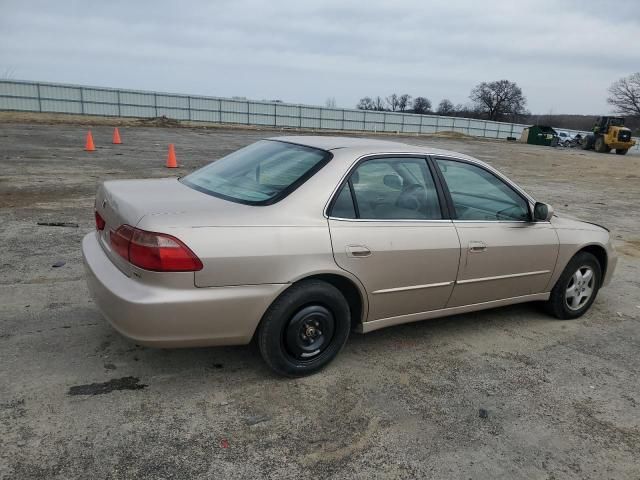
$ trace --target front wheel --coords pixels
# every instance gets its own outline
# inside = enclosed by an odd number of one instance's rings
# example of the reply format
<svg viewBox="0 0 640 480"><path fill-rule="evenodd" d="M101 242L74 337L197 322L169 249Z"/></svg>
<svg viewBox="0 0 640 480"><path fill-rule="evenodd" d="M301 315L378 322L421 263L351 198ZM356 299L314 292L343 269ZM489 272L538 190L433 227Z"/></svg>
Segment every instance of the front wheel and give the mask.
<svg viewBox="0 0 640 480"><path fill-rule="evenodd" d="M580 252L572 258L556 283L546 304L547 312L560 319L573 319L582 316L590 307L595 299L601 283L602 271L599 263L595 256L587 252Z"/></svg>
<svg viewBox="0 0 640 480"><path fill-rule="evenodd" d="M607 153L611 150L610 149L605 142L603 137L600 136L596 138L594 147L597 152L602 153Z"/></svg>
<svg viewBox="0 0 640 480"><path fill-rule="evenodd" d="M294 285L277 298L263 317L257 335L258 345L263 358L270 368L280 375L294 377L307 375L318 371L334 359L346 343L350 330L351 322L349 305L339 290L324 281L316 280L306 280Z"/></svg>

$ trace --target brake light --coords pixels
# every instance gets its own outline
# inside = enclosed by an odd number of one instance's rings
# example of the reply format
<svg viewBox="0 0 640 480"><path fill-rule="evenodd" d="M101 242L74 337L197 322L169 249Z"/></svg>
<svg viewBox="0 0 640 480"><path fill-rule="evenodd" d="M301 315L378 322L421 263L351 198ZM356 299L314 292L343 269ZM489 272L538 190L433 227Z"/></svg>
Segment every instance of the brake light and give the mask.
<svg viewBox="0 0 640 480"><path fill-rule="evenodd" d="M96 228L99 232L100 231L104 230L105 226L105 221L102 217L98 212L96 209L95 214L95 220Z"/></svg>
<svg viewBox="0 0 640 480"><path fill-rule="evenodd" d="M179 239L167 234L146 231L127 225L122 225L115 231L110 232L111 247L118 254L137 267L148 270L164 272L197 271L201 270L203 266L199 258L183 243Z"/></svg>

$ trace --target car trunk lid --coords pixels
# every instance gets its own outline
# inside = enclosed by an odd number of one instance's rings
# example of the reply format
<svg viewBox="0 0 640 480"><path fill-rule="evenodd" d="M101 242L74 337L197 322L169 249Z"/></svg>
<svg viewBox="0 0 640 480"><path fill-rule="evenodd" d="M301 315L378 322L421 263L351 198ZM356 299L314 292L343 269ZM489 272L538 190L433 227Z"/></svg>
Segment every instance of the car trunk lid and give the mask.
<svg viewBox="0 0 640 480"><path fill-rule="evenodd" d="M228 203L196 191L182 184L175 177L162 179L106 181L100 186L96 195L95 209L105 222L105 226L102 231L98 231L99 241L106 254L123 273L130 276L134 267L126 260L116 253L111 245L110 233L125 224L137 226L142 218L147 215L162 215L178 217L182 214L212 207L212 203Z"/></svg>

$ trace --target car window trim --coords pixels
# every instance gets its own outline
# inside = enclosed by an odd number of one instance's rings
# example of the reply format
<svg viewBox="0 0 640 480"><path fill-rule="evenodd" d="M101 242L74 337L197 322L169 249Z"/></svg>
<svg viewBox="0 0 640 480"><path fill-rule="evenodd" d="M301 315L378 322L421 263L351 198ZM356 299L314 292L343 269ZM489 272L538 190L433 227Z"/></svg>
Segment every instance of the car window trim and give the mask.
<svg viewBox="0 0 640 480"><path fill-rule="evenodd" d="M509 180L501 175L482 165L465 159L443 155L434 155L431 159L438 172L438 176L442 183L450 210L452 220L464 223L484 223L488 222L497 223L542 223L534 221L532 211L532 199L517 187ZM526 220L490 220L486 219L482 220L462 220L457 218L457 213L455 207L448 185L440 167L437 162L438 159L468 164L481 169L493 176L504 184L526 203L529 218Z"/></svg>
<svg viewBox="0 0 640 480"><path fill-rule="evenodd" d="M416 223L414 222L449 223L453 220L449 212L449 207L443 208L446 202L444 196L444 192L439 184L438 179L429 163L430 159L429 154L395 153L377 153L364 155L358 158L345 173L335 189L326 205L324 212L324 217L328 219L344 221L361 222L388 222L393 223L404 222ZM355 193L351 179L352 173L363 163L370 160L382 159L385 158L410 158L423 160L427 166L426 171L431 174L435 187L442 218L440 219L373 219L347 218L335 217L330 214L339 194L345 183L349 183L353 201L357 217L359 217L359 211L355 197Z"/></svg>

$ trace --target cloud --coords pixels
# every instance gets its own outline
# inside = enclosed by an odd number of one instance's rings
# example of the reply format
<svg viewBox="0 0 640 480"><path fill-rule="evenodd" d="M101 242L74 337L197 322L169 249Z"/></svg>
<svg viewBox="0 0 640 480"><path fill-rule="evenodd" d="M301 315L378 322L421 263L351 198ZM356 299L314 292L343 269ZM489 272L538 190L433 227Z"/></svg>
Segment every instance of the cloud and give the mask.
<svg viewBox="0 0 640 480"><path fill-rule="evenodd" d="M640 52L634 46L640 38L640 2L620 0L613 12L602 8L602 2L570 0L563 2L548 0L509 2L495 0L443 2L407 1L368 1L350 2L331 0L321 2L236 0L176 2L124 2L26 2L3 0L0 9L0 72L8 68L18 78L225 96L237 95L260 99L279 99L301 103L322 104L327 97L335 97L341 106L352 108L360 97L396 92L429 97L435 103L446 97L457 103L467 103L469 91L477 82L506 78L522 86L532 112L603 113L607 111L606 89L613 81L632 72L640 62Z"/></svg>

